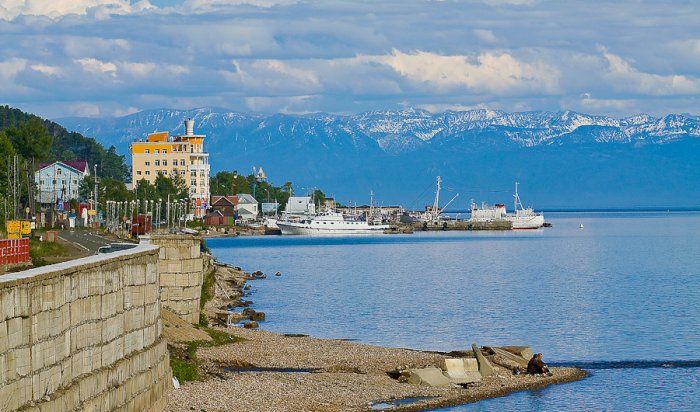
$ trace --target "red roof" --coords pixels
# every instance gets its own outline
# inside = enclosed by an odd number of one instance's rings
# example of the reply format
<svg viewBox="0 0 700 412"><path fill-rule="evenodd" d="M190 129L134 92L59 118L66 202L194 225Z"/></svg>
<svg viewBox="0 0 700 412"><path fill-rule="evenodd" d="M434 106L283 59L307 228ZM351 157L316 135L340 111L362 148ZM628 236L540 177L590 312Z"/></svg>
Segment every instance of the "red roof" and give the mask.
<svg viewBox="0 0 700 412"><path fill-rule="evenodd" d="M237 196L222 196L212 195L211 198L211 206L226 206L226 202L230 205L235 206L238 202Z"/></svg>
<svg viewBox="0 0 700 412"><path fill-rule="evenodd" d="M55 163L60 163L84 173L89 170L87 161L59 161L55 162L44 162L36 164L37 170L40 170Z"/></svg>

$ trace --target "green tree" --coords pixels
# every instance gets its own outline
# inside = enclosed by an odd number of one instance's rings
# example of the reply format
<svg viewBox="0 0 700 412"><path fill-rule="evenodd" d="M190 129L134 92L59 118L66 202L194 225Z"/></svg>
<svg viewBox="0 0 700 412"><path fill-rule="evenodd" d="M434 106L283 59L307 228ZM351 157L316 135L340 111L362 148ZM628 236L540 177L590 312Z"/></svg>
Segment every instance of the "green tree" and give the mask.
<svg viewBox="0 0 700 412"><path fill-rule="evenodd" d="M8 156L10 157L15 155L14 147L4 132L0 131L0 210L4 211L8 196L8 182L7 178L8 164ZM4 213L0 213L0 222L3 222L3 228L4 226Z"/></svg>
<svg viewBox="0 0 700 412"><path fill-rule="evenodd" d="M169 194L172 199L177 198L184 199L188 198L187 186L182 178L179 174L171 178L165 176L161 173L159 173L156 178L154 185L156 195L161 199L166 199ZM159 199L150 199L154 201Z"/></svg>
<svg viewBox="0 0 700 412"><path fill-rule="evenodd" d="M88 175L83 178L79 185L79 195L82 199L86 199L90 198L94 196L95 182L94 176Z"/></svg>
<svg viewBox="0 0 700 412"><path fill-rule="evenodd" d="M317 210L321 208L325 202L325 194L319 189L315 189L312 195L312 196L317 207Z"/></svg>
<svg viewBox="0 0 700 412"><path fill-rule="evenodd" d="M26 159L33 159L36 161L43 161L49 159L49 155L53 140L46 127L38 117L33 117L18 126L7 129L6 133L17 153Z"/></svg>
<svg viewBox="0 0 700 412"><path fill-rule="evenodd" d="M102 205L104 201L108 200L117 201L127 201L133 199L133 193L128 189L123 181L118 180L107 177L108 178L100 178L98 182L98 190L100 198L99 200Z"/></svg>
<svg viewBox="0 0 700 412"><path fill-rule="evenodd" d="M116 152L116 148L112 145L105 152L104 149L100 155L100 160L98 160L98 167L100 170L100 175L114 179L123 181L130 178L130 171L126 164L124 155L120 155Z"/></svg>

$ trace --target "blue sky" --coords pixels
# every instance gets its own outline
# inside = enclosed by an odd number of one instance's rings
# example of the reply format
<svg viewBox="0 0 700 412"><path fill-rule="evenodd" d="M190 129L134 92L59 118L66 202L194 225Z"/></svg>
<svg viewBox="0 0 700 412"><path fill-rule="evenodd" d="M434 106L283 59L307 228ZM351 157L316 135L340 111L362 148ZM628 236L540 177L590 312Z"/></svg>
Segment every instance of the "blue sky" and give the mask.
<svg viewBox="0 0 700 412"><path fill-rule="evenodd" d="M600 1L496 0L469 1L407 0L364 1L224 0L139 1L117 0L0 0L0 102L51 118L70 116L120 116L141 110L164 107L186 109L210 105L239 111L296 113L319 112L347 113L413 107L434 111L488 108L512 111L543 110L569 110L620 117L635 114L700 113L700 4L696 1L656 1L634 0Z"/></svg>

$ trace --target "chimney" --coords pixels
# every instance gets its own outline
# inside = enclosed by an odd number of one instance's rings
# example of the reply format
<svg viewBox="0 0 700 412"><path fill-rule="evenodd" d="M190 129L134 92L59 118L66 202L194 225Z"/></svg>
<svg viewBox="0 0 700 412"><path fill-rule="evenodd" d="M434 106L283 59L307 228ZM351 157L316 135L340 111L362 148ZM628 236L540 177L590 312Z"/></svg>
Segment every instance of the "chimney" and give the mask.
<svg viewBox="0 0 700 412"><path fill-rule="evenodd" d="M186 136L193 136L194 134L193 130L194 128L194 122L192 119L188 119L184 121L185 126Z"/></svg>

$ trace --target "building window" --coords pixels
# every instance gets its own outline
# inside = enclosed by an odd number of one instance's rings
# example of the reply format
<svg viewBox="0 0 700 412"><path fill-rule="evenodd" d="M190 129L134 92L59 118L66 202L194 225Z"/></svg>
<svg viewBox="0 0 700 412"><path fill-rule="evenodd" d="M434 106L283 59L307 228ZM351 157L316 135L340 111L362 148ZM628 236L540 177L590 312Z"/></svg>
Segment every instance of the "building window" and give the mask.
<svg viewBox="0 0 700 412"><path fill-rule="evenodd" d="M155 153L158 154L160 153L160 149L155 149Z"/></svg>
<svg viewBox="0 0 700 412"><path fill-rule="evenodd" d="M140 171L136 171L136 175L140 175L139 176L143 173Z"/></svg>
<svg viewBox="0 0 700 412"><path fill-rule="evenodd" d="M77 186L78 182L78 181L74 179L73 182L73 184L76 184Z"/></svg>
<svg viewBox="0 0 700 412"><path fill-rule="evenodd" d="M162 152L163 154L167 154L167 149L163 149Z"/></svg>
<svg viewBox="0 0 700 412"><path fill-rule="evenodd" d="M42 187L45 183L43 179L41 180L40 181L40 185L42 185Z"/></svg>
<svg viewBox="0 0 700 412"><path fill-rule="evenodd" d="M58 174L56 175L61 175L62 173L62 169L58 168L56 173Z"/></svg>
<svg viewBox="0 0 700 412"><path fill-rule="evenodd" d="M150 171L146 170L148 171L145 171L146 176L147 175L150 175Z"/></svg>
<svg viewBox="0 0 700 412"><path fill-rule="evenodd" d="M160 166L160 160L155 160L155 166Z"/></svg>
<svg viewBox="0 0 700 412"><path fill-rule="evenodd" d="M52 180L52 184L55 185L56 185L56 180L54 180L56 179Z"/></svg>
<svg viewBox="0 0 700 412"><path fill-rule="evenodd" d="M145 166L150 166L150 161L146 161L145 164Z"/></svg>
<svg viewBox="0 0 700 412"><path fill-rule="evenodd" d="M162 166L167 166L167 160L163 159L165 160L162 160Z"/></svg>
<svg viewBox="0 0 700 412"><path fill-rule="evenodd" d="M185 170L182 170L181 169L180 174L184 176L185 174Z"/></svg>
<svg viewBox="0 0 700 412"><path fill-rule="evenodd" d="M162 170L162 174L165 175L169 174L168 173L168 171L166 170Z"/></svg>
<svg viewBox="0 0 700 412"><path fill-rule="evenodd" d="M184 159L180 159L180 166L185 166L185 161Z"/></svg>
<svg viewBox="0 0 700 412"><path fill-rule="evenodd" d="M196 177L196 171L191 171L190 173L191 177Z"/></svg>
<svg viewBox="0 0 700 412"><path fill-rule="evenodd" d="M149 154L150 152L150 150L149 149L145 149L144 152L145 154Z"/></svg>
<svg viewBox="0 0 700 412"><path fill-rule="evenodd" d="M196 186L196 179L192 179L191 182L191 186Z"/></svg>

